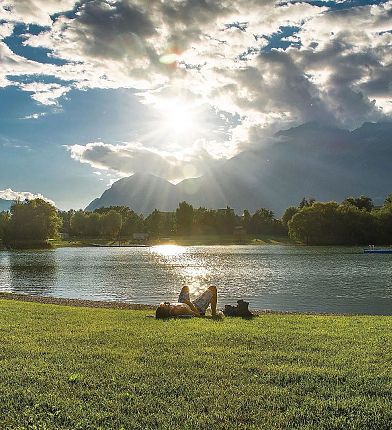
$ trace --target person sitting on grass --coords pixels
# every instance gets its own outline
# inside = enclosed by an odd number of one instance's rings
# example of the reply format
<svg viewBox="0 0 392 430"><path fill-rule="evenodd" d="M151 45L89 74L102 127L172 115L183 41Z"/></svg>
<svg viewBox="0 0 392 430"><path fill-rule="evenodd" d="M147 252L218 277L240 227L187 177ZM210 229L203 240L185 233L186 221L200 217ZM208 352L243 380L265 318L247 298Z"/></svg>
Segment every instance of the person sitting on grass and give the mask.
<svg viewBox="0 0 392 430"><path fill-rule="evenodd" d="M189 288L188 286L184 286L181 291L177 303L173 303L165 302L160 304L156 311L156 318L166 318L186 315L199 317L204 316L207 309L211 304L211 311L213 317L217 315L216 309L217 303L217 288L213 286L208 287L203 293L192 302L190 299Z"/></svg>

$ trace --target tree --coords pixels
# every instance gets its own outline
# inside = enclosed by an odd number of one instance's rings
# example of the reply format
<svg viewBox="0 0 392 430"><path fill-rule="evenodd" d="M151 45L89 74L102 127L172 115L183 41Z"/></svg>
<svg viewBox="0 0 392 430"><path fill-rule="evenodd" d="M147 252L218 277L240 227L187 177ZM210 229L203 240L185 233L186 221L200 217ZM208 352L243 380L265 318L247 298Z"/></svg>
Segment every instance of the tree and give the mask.
<svg viewBox="0 0 392 430"><path fill-rule="evenodd" d="M313 198L306 199L305 196L301 201L298 206L299 209L301 209L305 207L312 206L312 205L316 200Z"/></svg>
<svg viewBox="0 0 392 430"><path fill-rule="evenodd" d="M338 204L335 202L328 202L326 203L316 202L309 206L305 206L296 213L288 223L290 237L308 244L320 244L318 245L336 244L340 242L337 233L340 229L337 213Z"/></svg>
<svg viewBox="0 0 392 430"><path fill-rule="evenodd" d="M378 210L373 212L377 223L378 231L378 237L376 243L387 244L392 244L392 204L384 203L383 207Z"/></svg>
<svg viewBox="0 0 392 430"><path fill-rule="evenodd" d="M4 237L6 243L12 245L17 241L31 241L44 242L48 239L57 237L59 229L62 223L61 219L58 215L57 210L54 206L42 199L33 199L35 200L26 201L22 203L18 202L12 205L10 209L10 219L6 227Z"/></svg>
<svg viewBox="0 0 392 430"><path fill-rule="evenodd" d="M251 216L249 212L249 210L245 209L243 213L243 226L246 232L248 233L250 232L250 228Z"/></svg>
<svg viewBox="0 0 392 430"><path fill-rule="evenodd" d="M274 213L270 210L262 208L256 211L251 217L249 227L250 232L254 234L271 234L274 230Z"/></svg>
<svg viewBox="0 0 392 430"><path fill-rule="evenodd" d="M120 214L122 219L122 224L121 229L119 235L124 238L132 236L133 233L140 232L144 231L144 221L143 217L135 213L133 210L126 206L111 206L107 208L100 208L95 210L94 213L97 213L101 215L105 214L112 210L113 210Z"/></svg>
<svg viewBox="0 0 392 430"><path fill-rule="evenodd" d="M374 206L372 199L369 197L361 195L360 197L349 197L345 199L342 203L344 205L351 205L356 207L359 209L363 209L369 212L373 210Z"/></svg>
<svg viewBox="0 0 392 430"><path fill-rule="evenodd" d="M88 226L87 228L88 220L88 214L81 210L76 212L71 216L70 223L71 234L77 236L84 236L87 234Z"/></svg>
<svg viewBox="0 0 392 430"><path fill-rule="evenodd" d="M377 240L378 226L376 217L369 211L359 208L356 206L348 204L341 204L337 210L338 216L340 217L341 229L339 233L339 242L342 244L356 245L367 244L374 244Z"/></svg>
<svg viewBox="0 0 392 430"><path fill-rule="evenodd" d="M147 230L151 235L155 236L159 236L161 229L161 217L160 213L157 209L153 209L155 210L146 218L145 223Z"/></svg>
<svg viewBox="0 0 392 430"><path fill-rule="evenodd" d="M156 209L145 219L145 227L150 234L154 236L167 235L171 235L175 233L176 229L176 217L174 212L165 212L159 211Z"/></svg>
<svg viewBox="0 0 392 430"><path fill-rule="evenodd" d="M99 237L102 233L102 216L98 213L93 212L95 213L88 214L86 220L86 230L85 232L86 236L95 237Z"/></svg>
<svg viewBox="0 0 392 430"><path fill-rule="evenodd" d="M214 234L218 233L218 218L217 211L208 209L203 207L198 208L194 209L193 224L193 228L195 233L200 234Z"/></svg>
<svg viewBox="0 0 392 430"><path fill-rule="evenodd" d="M227 206L226 209L221 209L216 212L216 228L219 234L231 234L234 232L234 228L236 224L236 217L234 211L234 210Z"/></svg>
<svg viewBox="0 0 392 430"><path fill-rule="evenodd" d="M166 235L171 235L176 233L176 216L174 212L160 212L161 219L160 220L160 233Z"/></svg>
<svg viewBox="0 0 392 430"><path fill-rule="evenodd" d="M392 205L392 194L389 194L386 198L384 202L384 206Z"/></svg>
<svg viewBox="0 0 392 430"><path fill-rule="evenodd" d="M72 217L75 212L76 211L72 209L68 211L59 211L58 214L62 221L61 232L71 234L71 229L70 222Z"/></svg>
<svg viewBox="0 0 392 430"><path fill-rule="evenodd" d="M377 238L377 221L372 213L347 203L339 205L335 202L316 202L311 206L306 206L297 212L288 223L290 237L308 244L327 245L359 244L374 243Z"/></svg>
<svg viewBox="0 0 392 430"><path fill-rule="evenodd" d="M179 206L176 210L176 217L177 231L181 234L188 234L192 233L193 222L194 216L194 211L193 206L184 201L180 203L179 202Z"/></svg>
<svg viewBox="0 0 392 430"><path fill-rule="evenodd" d="M122 227L120 232L120 236L125 237L130 237L133 233L142 232L144 231L144 221L142 216L140 216L130 209L126 208L127 210L121 211L122 221Z"/></svg>
<svg viewBox="0 0 392 430"><path fill-rule="evenodd" d="M113 209L103 215L102 216L102 228L103 234L108 236L112 238L117 238L121 229L122 223L122 218L120 214L114 210Z"/></svg>
<svg viewBox="0 0 392 430"><path fill-rule="evenodd" d="M0 240L2 240L4 236L6 229L10 219L10 214L7 212L0 212Z"/></svg>
<svg viewBox="0 0 392 430"><path fill-rule="evenodd" d="M293 206L289 206L285 211L282 217L282 223L286 228L288 224L288 223L292 218L298 211L299 210L298 208Z"/></svg>

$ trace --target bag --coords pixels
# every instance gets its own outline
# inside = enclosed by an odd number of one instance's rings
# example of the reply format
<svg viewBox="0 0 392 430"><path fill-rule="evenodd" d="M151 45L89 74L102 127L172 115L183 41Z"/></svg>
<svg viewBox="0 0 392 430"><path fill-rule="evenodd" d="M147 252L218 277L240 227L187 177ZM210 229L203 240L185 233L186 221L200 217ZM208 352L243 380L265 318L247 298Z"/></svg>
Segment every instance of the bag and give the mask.
<svg viewBox="0 0 392 430"><path fill-rule="evenodd" d="M248 309L249 303L241 299L237 301L237 306L227 305L225 305L225 308L223 312L225 316L240 317L252 317L253 313Z"/></svg>

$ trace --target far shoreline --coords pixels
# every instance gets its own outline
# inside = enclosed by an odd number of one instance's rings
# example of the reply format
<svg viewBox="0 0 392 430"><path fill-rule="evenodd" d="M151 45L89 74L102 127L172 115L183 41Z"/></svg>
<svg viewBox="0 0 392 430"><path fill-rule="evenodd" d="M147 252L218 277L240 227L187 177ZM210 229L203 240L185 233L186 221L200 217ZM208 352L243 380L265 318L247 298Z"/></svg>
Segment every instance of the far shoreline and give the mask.
<svg viewBox="0 0 392 430"><path fill-rule="evenodd" d="M8 248L3 244L0 243L0 251L13 250L48 250L60 248L70 248L97 247L116 248L149 247L165 245L186 246L253 246L276 245L288 246L293 245L304 245L283 236L266 236L252 237L241 240L230 235L225 236L213 235L211 236L166 237L158 239L154 239L144 242L133 242L125 239L120 241L120 243L116 240L88 238L50 239L48 241L34 245L29 240L25 244L21 242L17 246Z"/></svg>

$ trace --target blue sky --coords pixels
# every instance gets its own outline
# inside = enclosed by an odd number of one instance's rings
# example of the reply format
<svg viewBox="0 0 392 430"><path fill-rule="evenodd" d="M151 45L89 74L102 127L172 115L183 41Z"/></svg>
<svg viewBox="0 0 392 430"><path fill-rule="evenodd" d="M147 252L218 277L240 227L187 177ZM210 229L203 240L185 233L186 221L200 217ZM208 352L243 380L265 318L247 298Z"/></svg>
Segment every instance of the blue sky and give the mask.
<svg viewBox="0 0 392 430"><path fill-rule="evenodd" d="M0 191L8 189L44 194L63 209L84 207L114 181L137 171L147 171L175 182L187 177L200 175L239 152L265 145L277 130L314 120L352 129L367 121L389 120L392 109L391 83L392 1L248 1L197 2L188 0L170 3L123 0L93 0L78 2L71 0L5 0L0 8Z"/></svg>

